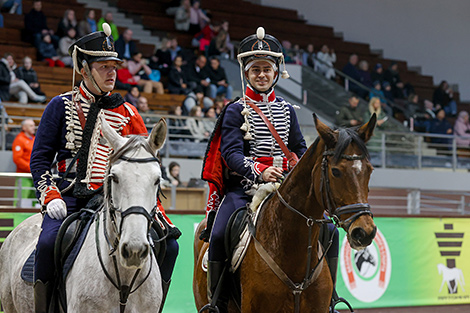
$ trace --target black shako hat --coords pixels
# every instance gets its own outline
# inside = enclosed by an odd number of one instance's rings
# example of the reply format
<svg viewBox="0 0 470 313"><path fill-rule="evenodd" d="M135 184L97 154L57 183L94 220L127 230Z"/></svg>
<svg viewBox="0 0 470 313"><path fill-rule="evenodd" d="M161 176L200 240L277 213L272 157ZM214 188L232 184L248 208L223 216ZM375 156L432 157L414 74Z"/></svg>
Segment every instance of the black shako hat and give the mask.
<svg viewBox="0 0 470 313"><path fill-rule="evenodd" d="M81 68L83 68L83 60L89 65L94 62L113 60L120 63L123 61L118 56L117 52L115 52L114 42L109 24L105 23L103 25L104 31L98 31L84 36L71 45L68 50L70 56L72 57L75 70L79 73Z"/></svg>

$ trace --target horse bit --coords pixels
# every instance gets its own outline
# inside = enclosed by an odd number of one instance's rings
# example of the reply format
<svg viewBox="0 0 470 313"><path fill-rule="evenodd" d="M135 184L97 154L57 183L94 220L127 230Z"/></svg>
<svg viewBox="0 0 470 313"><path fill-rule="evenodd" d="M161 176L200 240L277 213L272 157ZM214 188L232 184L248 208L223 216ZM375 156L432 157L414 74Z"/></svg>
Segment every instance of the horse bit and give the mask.
<svg viewBox="0 0 470 313"><path fill-rule="evenodd" d="M323 252L314 268L310 270L313 248L312 243L313 225L318 224L332 223L337 227L342 227L347 233L351 224L361 216L365 214L373 216L368 203L358 203L337 207L331 197L331 190L328 175L328 156L334 155L334 150L326 150L323 154L321 169L321 181L320 188L322 203L326 207L331 219L314 219L305 215L287 203L276 188L276 193L281 203L287 208L301 217L306 220L306 224L309 229L307 252L307 266L304 279L301 283L294 283L268 253L257 239L255 235L255 227L250 218L248 219L249 229L251 235L254 240L256 250L278 278L288 286L294 295L294 313L300 313L300 294L314 282L320 273L316 270L322 264L326 254L332 245L333 241L334 231L329 240L328 246ZM365 155L348 155L342 154L340 159L353 160L361 160L365 158ZM344 221L340 221L340 216L349 213L356 213ZM326 205L322 195L324 191L326 195Z"/></svg>
<svg viewBox="0 0 470 313"><path fill-rule="evenodd" d="M147 220L147 230L149 234L152 223L154 223L154 217L156 213L157 205L155 205L149 213L146 209L141 206L132 206L125 210L119 209L112 204L112 199L110 201L109 211L114 232L116 236L114 243L112 245L105 227L103 228L104 235L109 248L109 254L112 258L116 275L116 280L115 282L106 269L103 261L100 249L99 232L99 215L98 213L95 220L96 222L95 235L98 257L103 271L108 279L119 292L120 298L120 313L124 313L129 295L137 290L147 279L149 277L152 270L152 253L150 250L150 264L149 271L140 283L132 290L137 277L142 269L137 269L131 281L130 285L123 285L121 282L115 253L119 244L120 237L122 229L122 225L125 218L133 214L143 215ZM127 162L137 163L160 162L158 158L152 157L139 159L122 156L118 158ZM110 180L114 177L110 173L107 178L109 187L106 191L109 195L108 199L111 199L111 184ZM121 213L121 221L118 229L116 222L116 212ZM106 224L106 213L103 216L103 224ZM167 238L166 236L158 240L161 241ZM149 244L153 244L153 240L149 240Z"/></svg>

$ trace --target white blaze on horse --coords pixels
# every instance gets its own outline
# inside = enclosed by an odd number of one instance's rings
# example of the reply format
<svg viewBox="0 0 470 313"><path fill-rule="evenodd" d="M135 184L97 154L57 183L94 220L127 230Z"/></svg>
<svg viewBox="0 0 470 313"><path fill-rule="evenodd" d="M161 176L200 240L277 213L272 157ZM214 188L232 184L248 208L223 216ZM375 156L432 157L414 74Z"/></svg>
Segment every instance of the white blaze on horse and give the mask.
<svg viewBox="0 0 470 313"><path fill-rule="evenodd" d="M148 139L140 136L121 137L109 126L105 120L101 119L103 135L115 152L111 158L105 186L105 203L103 208L98 212L72 268L66 278L67 312L123 312L123 308L120 304L120 294L117 287L125 291L129 287L125 313L158 312L162 301L162 291L161 278L156 258L151 251L149 240L149 228L154 216L157 201L156 197L161 174L160 166L155 156L164 143L166 137L167 127L165 120L160 120L153 129ZM18 313L33 312L33 285L22 280L20 273L25 262L34 249L40 232L41 218L40 214L36 214L23 222L8 236L0 250L0 299L5 313ZM114 252L109 246L116 243Z"/></svg>

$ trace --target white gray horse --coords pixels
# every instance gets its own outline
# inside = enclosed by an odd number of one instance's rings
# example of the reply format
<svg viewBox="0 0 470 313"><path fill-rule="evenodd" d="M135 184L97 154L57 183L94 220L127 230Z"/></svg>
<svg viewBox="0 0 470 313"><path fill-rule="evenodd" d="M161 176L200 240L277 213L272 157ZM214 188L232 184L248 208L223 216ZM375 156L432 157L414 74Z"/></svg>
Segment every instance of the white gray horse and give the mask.
<svg viewBox="0 0 470 313"><path fill-rule="evenodd" d="M161 170L155 156L165 141L167 126L165 120L160 120L153 129L148 139L138 136L124 138L119 135L101 118L103 134L115 151L111 159L105 187L105 206L98 214L98 242L95 235L96 219L91 226L82 248L66 280L67 312L120 312L120 296L116 286L131 286L130 291L136 291L129 294L125 312L158 312L162 301L161 277L155 257L150 251L148 236L149 220L153 218L157 191L161 175ZM41 215L37 214L24 221L8 236L0 250L0 299L5 313L24 313L33 312L33 285L23 281L20 274L23 265L35 247L40 231ZM115 251L109 246L116 242Z"/></svg>

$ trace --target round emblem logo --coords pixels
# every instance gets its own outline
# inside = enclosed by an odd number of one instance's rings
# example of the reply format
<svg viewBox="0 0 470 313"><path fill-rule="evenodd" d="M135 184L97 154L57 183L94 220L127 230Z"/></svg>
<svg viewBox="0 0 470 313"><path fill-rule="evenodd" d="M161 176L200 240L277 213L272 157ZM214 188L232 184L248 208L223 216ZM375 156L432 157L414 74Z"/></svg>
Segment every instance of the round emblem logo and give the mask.
<svg viewBox="0 0 470 313"><path fill-rule="evenodd" d="M365 302L372 302L378 300L385 292L390 281L391 271L391 254L387 243L382 233L378 229L376 236L371 245L360 251L352 250L345 235L340 253L340 264L342 276L346 286L353 296L360 301Z"/></svg>

